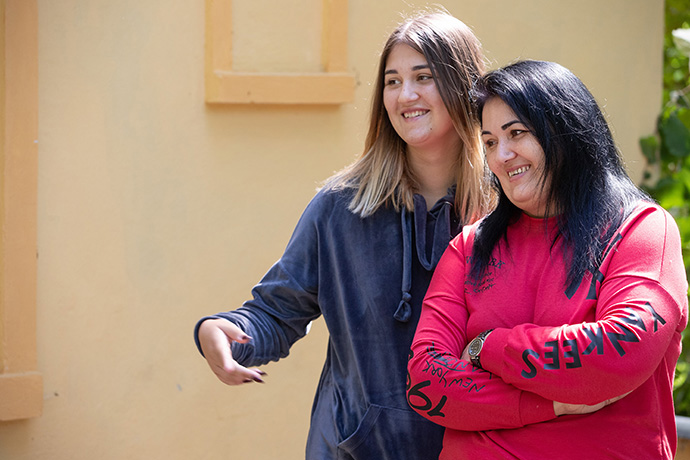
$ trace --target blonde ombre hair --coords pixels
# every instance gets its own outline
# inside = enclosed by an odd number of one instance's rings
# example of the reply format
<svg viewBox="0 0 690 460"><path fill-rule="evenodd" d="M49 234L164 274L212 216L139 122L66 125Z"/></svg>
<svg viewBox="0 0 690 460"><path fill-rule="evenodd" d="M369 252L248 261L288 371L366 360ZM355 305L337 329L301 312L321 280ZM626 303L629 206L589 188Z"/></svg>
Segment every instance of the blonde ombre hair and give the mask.
<svg viewBox="0 0 690 460"><path fill-rule="evenodd" d="M488 184L479 124L474 112L470 93L473 85L484 72L484 59L480 43L471 30L464 23L445 12L431 12L417 15L408 19L396 28L387 41L381 54L371 109L369 130L366 138L364 151L356 161L330 178L324 186L331 189L354 188L356 192L349 206L351 211L363 217L371 215L381 206L389 202L398 210L403 207L413 211L413 196L417 189L417 182L407 162L406 145L392 126L383 103L384 75L386 62L391 51L397 44L406 44L426 57L439 92L462 142L457 161L455 206L457 214L463 223L473 222L488 211L490 202Z"/></svg>

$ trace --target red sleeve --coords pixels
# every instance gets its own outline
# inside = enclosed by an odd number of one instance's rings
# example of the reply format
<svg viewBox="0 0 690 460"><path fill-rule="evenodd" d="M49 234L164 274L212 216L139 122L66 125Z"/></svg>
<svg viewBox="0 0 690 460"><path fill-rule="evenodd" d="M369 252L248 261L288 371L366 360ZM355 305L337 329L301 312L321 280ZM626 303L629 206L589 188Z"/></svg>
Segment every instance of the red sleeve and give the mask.
<svg viewBox="0 0 690 460"><path fill-rule="evenodd" d="M596 304L596 321L555 327L540 327L533 325L522 325L509 329L496 329L488 338L482 351L482 366L494 373L504 382L556 401L578 404L594 404L633 390L647 380L665 358L667 366L673 368L680 352L680 334L687 324L687 281L682 258L679 232L671 216L659 207L648 207L623 224L617 243L608 253L601 268L603 279L599 287Z"/></svg>
<svg viewBox="0 0 690 460"><path fill-rule="evenodd" d="M467 342L466 329L468 314L464 300L465 256L462 251L464 232L454 240L444 254L436 270L424 302L420 320L412 346L408 368L408 403L421 415L438 424L452 429L472 431L515 428L555 418L552 401L528 391L521 390L490 373L474 367L470 362L460 359Z"/></svg>

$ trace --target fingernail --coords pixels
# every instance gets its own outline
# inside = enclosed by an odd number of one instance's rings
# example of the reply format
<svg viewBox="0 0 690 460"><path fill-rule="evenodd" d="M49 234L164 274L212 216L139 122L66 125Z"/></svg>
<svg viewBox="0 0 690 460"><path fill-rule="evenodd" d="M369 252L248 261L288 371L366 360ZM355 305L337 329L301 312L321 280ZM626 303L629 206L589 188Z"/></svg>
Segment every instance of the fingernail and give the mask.
<svg viewBox="0 0 690 460"><path fill-rule="evenodd" d="M257 377L253 378L254 381L260 383L266 383L260 378Z"/></svg>

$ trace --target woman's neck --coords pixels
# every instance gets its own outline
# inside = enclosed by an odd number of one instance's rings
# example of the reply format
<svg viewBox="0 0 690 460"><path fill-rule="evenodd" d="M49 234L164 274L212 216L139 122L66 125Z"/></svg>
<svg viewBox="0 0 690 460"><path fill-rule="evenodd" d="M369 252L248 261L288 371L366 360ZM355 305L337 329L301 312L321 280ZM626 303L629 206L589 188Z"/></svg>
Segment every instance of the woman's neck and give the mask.
<svg viewBox="0 0 690 460"><path fill-rule="evenodd" d="M417 181L419 189L418 191L425 199L427 206L429 210L438 200L447 195L449 187L456 182L457 154L451 154L448 149L441 152L415 152L408 148L408 163Z"/></svg>

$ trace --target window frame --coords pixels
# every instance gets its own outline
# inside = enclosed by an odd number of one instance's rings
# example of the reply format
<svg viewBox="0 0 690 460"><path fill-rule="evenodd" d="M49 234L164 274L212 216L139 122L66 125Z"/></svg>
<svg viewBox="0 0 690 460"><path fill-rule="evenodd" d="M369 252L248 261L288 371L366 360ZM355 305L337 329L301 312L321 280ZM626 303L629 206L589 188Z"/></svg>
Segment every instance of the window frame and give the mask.
<svg viewBox="0 0 690 460"><path fill-rule="evenodd" d="M234 72L232 66L232 0L206 0L205 98L208 104L340 104L350 102L354 100L355 76L347 72L348 0L323 0L322 35L322 60L323 72L287 73L264 73Z"/></svg>

